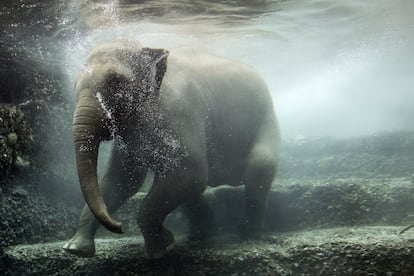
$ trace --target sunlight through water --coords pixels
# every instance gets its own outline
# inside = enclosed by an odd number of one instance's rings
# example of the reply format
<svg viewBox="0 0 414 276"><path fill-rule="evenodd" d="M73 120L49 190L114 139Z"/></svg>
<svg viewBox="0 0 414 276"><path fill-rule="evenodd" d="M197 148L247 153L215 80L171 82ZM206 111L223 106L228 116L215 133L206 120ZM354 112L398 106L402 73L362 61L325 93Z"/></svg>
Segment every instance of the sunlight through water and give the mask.
<svg viewBox="0 0 414 276"><path fill-rule="evenodd" d="M89 51L98 43L121 37L135 37L144 45L171 49L182 46L191 46L244 62L255 68L265 77L274 98L274 102L285 137L293 137L299 135L324 136L347 136L362 135L380 131L413 127L410 119L414 114L412 86L414 82L412 76L414 55L411 48L414 41L414 17L410 16L414 11L414 4L409 1L319 1L253 1L259 4L254 10L253 5L244 7L222 6L219 1L207 5L203 0L196 3L167 1L162 5L152 1L140 4L130 4L121 1L117 4L95 4L82 14L84 24L88 25L87 30L72 40L64 50L66 57L65 65L70 77L69 83L73 83Z"/></svg>

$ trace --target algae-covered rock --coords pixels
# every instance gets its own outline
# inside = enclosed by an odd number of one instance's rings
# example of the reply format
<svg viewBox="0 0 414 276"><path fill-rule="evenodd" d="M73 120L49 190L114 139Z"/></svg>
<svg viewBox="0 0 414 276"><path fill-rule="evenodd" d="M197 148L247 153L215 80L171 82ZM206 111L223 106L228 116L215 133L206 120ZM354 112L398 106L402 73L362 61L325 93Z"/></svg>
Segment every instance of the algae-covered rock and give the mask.
<svg viewBox="0 0 414 276"><path fill-rule="evenodd" d="M18 139L18 135L14 132L12 132L8 134L7 139L9 145L12 146L16 145Z"/></svg>
<svg viewBox="0 0 414 276"><path fill-rule="evenodd" d="M23 158L29 154L32 144L31 134L32 136L32 130L25 114L17 107L3 104L0 107L0 180L5 178L11 171L17 161L21 163ZM18 166L21 164L16 164Z"/></svg>

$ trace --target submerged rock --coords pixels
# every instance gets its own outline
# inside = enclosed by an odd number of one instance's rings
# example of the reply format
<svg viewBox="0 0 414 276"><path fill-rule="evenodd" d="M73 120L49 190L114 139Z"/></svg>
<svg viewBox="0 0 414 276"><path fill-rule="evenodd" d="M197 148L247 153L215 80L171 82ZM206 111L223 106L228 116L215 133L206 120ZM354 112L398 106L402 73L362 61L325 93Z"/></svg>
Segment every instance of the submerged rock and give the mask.
<svg viewBox="0 0 414 276"><path fill-rule="evenodd" d="M26 159L20 156L17 156L15 161L14 163L14 167L20 169L24 169L29 167L31 162Z"/></svg>
<svg viewBox="0 0 414 276"><path fill-rule="evenodd" d="M15 186L12 192L12 195L19 197L24 197L24 198L28 196L28 194L29 194L27 190L20 186L17 186L16 188Z"/></svg>
<svg viewBox="0 0 414 276"><path fill-rule="evenodd" d="M29 123L24 113L19 108L12 105L0 104L0 176L0 180L5 179L11 173L18 156L24 155L28 154L32 144L31 135L32 131Z"/></svg>
<svg viewBox="0 0 414 276"><path fill-rule="evenodd" d="M8 134L7 139L9 145L12 146L16 145L18 139L18 135L14 132L12 132Z"/></svg>

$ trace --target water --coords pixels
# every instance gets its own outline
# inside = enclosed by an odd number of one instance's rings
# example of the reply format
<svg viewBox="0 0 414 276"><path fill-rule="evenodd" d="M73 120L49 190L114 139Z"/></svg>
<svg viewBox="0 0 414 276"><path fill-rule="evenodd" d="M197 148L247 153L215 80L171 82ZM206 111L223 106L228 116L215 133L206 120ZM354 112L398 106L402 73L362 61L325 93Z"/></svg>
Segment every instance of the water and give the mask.
<svg viewBox="0 0 414 276"><path fill-rule="evenodd" d="M67 62L67 67L74 73L78 70L90 48L101 41L124 36L137 37L144 45L169 48L189 45L244 62L256 68L266 79L274 97L274 101L285 138L299 135L326 136L347 136L364 135L386 130L412 128L413 107L412 103L414 99L412 74L414 70L412 45L414 41L414 4L407 1L320 1L258 1L237 3L230 1L197 2L191 3L170 1L160 4L150 1L139 4L124 4L119 8L111 4L99 5L100 15L86 15L91 28L65 51L69 59L77 63Z"/></svg>
<svg viewBox="0 0 414 276"><path fill-rule="evenodd" d="M61 84L64 98L73 112L75 104L74 83L90 50L99 43L122 37L135 37L145 46L170 49L182 46L190 46L245 63L255 68L268 83L280 123L284 140L288 140L282 150L282 164L277 189L270 198L269 225L270 230L292 230L344 226L345 230L339 230L341 237L347 237L348 226L363 225L389 225L398 229L402 225L411 224L413 169L413 136L414 98L414 52L414 2L408 0L330 1L326 0L304 1L295 0L277 1L218 1L86 1L18 1L1 5L0 22L5 27L1 32L0 60L8 59L19 65L32 59L46 70L55 70L63 76ZM45 158L51 172L44 172L29 185L35 186L42 182L47 194L31 195L31 190L19 182L0 186L7 193L11 188L13 196L4 198L1 211L18 244L69 239L79 214L80 198L71 141L62 141L50 135L56 144L52 152L63 156L58 160ZM215 210L218 220L232 231L238 218L237 207L230 207L243 196L236 188L234 197L224 189L207 195L219 210ZM56 263L49 266L49 272L60 269L75 260L61 253L60 245L51 244L49 251L30 253ZM5 91L18 91L19 85L4 86L8 79L19 79L17 73L0 64L2 75L0 81L4 88L0 92L0 98L5 97ZM106 257L95 260L101 268L113 258L123 254L123 241L116 245L116 254L111 255L112 240L104 241ZM59 113L52 109L53 119L66 121L64 134L70 138L71 117ZM237 255L235 270L250 274L254 272L243 268L244 256ZM181 261L179 253L173 253L166 262L172 266ZM259 243L252 242L255 252L245 249L246 254L264 254ZM31 214L17 221L12 210ZM174 227L181 229L181 219L170 216ZM142 241L135 242L131 251L141 251ZM7 102L18 103L20 96L8 96ZM46 269L35 258L31 261L37 269ZM306 243L297 250L296 258L301 260L302 248L307 247ZM136 211L129 204L121 215ZM154 268L154 264L146 263L141 256L138 263ZM205 252L194 248L195 256L205 256ZM104 161L108 154L105 146L100 155ZM273 243L262 245L277 251ZM181 244L184 256L191 253ZM66 203L73 197L79 197L75 203ZM392 229L387 231L387 240L392 238ZM327 264L331 261L330 255L334 250L328 250ZM19 267L19 261L15 261L10 267ZM132 232L138 231L135 226L128 226ZM79 269L76 264L66 271ZM17 183L23 187L12 190ZM281 257L272 261L279 264ZM364 240L357 235L354 240ZM0 265L3 259L0 249ZM302 272L296 266L293 271ZM387 132L376 136L367 135ZM332 267L344 267L339 264Z"/></svg>
<svg viewBox="0 0 414 276"><path fill-rule="evenodd" d="M40 4L35 1L19 8L34 12L42 11L42 18L31 17L27 11L21 17L22 23L11 22L7 31L13 35L4 40L15 48L15 52L29 51L33 58L59 64L68 74L67 94L73 99L72 85L90 49L98 43L120 37L135 37L148 46L171 48L182 46L192 46L246 63L254 67L265 77L274 96L274 100L285 138L301 135L312 135L351 136L368 134L386 130L413 128L410 118L414 115L412 86L413 52L411 48L414 38L414 5L408 0L386 1L294 1L259 1L147 1L137 4L133 1L103 2L94 3L86 1L71 3Z"/></svg>

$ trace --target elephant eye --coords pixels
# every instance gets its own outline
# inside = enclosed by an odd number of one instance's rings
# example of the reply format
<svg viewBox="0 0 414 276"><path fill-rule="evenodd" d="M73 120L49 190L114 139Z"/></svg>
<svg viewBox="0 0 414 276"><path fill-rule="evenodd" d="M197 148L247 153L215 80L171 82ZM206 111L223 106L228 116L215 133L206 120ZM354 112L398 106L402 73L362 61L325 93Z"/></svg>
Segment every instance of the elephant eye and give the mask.
<svg viewBox="0 0 414 276"><path fill-rule="evenodd" d="M119 75L115 74L110 74L112 75L107 76L106 81L106 87L110 88L111 89L116 89L116 90L123 86L123 85L126 81L127 80L123 77Z"/></svg>

